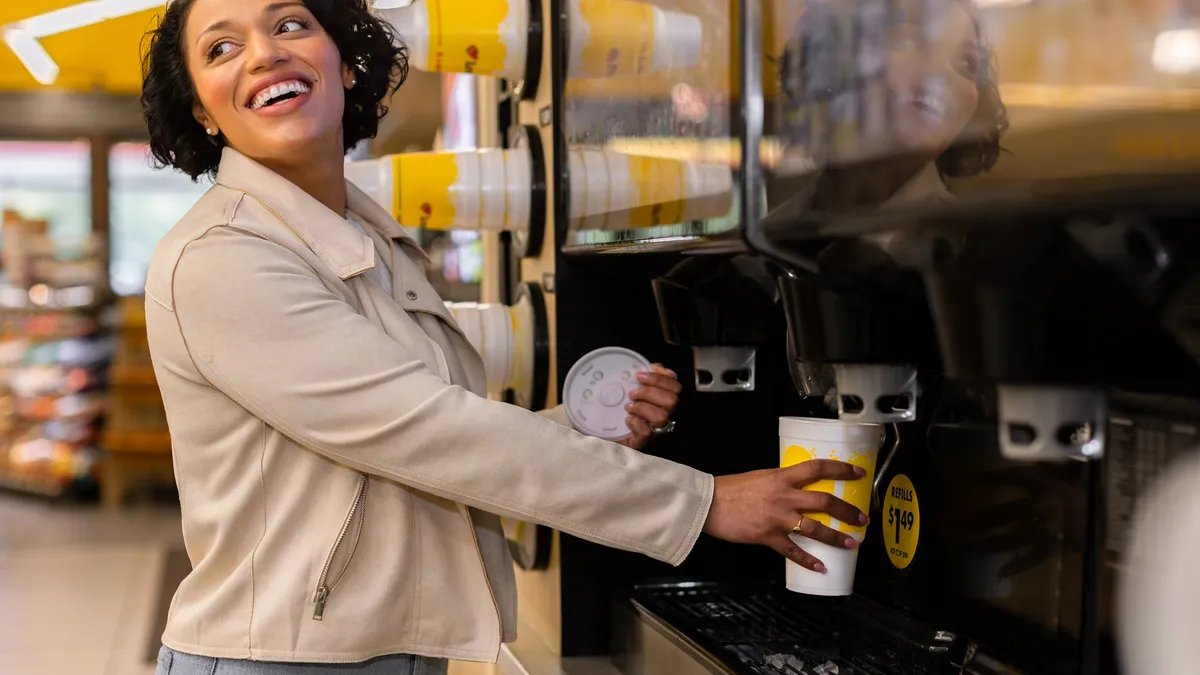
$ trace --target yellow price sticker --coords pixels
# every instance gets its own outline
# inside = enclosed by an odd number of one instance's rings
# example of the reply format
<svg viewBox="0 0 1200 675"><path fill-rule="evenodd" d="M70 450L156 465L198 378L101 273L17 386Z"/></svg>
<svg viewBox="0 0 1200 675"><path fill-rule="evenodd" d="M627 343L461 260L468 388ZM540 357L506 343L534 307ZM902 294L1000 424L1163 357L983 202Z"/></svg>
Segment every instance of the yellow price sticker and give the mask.
<svg viewBox="0 0 1200 675"><path fill-rule="evenodd" d="M885 518L883 537L889 558L894 566L899 569L905 569L910 565L917 551L920 531L920 509L916 491L910 479L902 474L898 474L891 481L888 487L883 505L882 512Z"/></svg>

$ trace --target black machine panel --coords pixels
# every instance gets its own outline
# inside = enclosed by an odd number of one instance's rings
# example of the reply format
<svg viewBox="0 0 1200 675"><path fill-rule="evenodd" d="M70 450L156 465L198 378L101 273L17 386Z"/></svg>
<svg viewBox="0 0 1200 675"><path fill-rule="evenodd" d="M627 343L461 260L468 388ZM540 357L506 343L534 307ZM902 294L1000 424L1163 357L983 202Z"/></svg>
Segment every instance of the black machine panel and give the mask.
<svg viewBox="0 0 1200 675"><path fill-rule="evenodd" d="M619 344L667 364L690 383L691 346L750 345L757 351L757 387L740 393L684 392L674 432L647 450L716 474L778 466L779 416L838 417L832 367L908 367L918 374L919 400L914 419L898 426L900 446L885 470L859 557L854 596L835 600L798 596L783 590L783 563L774 553L703 540L678 570L563 537L562 555L564 655L607 652L609 604L630 603L732 673L813 673L830 662L843 674L1121 675L1117 664L1115 595L1137 502L1174 458L1198 446L1200 402L1200 211L1193 155L1169 149L1197 134L1196 69L1172 70L1169 41L1188 39L1190 9L1111 3L1071 3L932 0L650 0L640 11L679 19L672 60L642 71L619 59L607 76L580 76L582 5L563 0L556 74L559 373L594 348ZM1052 451L1016 457L1013 436L1046 431L1010 420L1014 403L1029 403L1021 413L1049 419ZM1100 36L1122 57L1104 72L1087 65ZM1072 397L1095 402L1096 414L1073 419ZM706 49L689 57L688 34L698 26ZM1108 23L1141 11L1144 20Z"/></svg>

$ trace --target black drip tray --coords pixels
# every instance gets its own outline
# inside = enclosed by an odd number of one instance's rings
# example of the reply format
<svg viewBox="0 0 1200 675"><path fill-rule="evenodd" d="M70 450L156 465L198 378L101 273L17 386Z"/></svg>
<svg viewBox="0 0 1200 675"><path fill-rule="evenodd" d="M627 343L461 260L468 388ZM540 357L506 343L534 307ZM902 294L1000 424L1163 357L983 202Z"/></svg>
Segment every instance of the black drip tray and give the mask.
<svg viewBox="0 0 1200 675"><path fill-rule="evenodd" d="M750 675L957 675L965 649L960 639L917 624L912 618L857 597L823 598L799 595L776 587L715 584L638 585L631 596L635 603L735 673Z"/></svg>

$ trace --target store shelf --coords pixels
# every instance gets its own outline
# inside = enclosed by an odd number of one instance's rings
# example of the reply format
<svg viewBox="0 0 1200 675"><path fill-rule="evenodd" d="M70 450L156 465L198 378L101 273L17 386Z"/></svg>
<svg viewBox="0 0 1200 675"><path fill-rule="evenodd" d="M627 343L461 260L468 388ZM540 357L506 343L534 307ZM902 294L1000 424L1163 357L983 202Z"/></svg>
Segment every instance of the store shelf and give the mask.
<svg viewBox="0 0 1200 675"><path fill-rule="evenodd" d="M66 495L74 483L74 480L55 480L43 478L33 478L0 470L0 490L10 490L53 498L60 498Z"/></svg>
<svg viewBox="0 0 1200 675"><path fill-rule="evenodd" d="M157 387L156 377L152 367L144 366L132 366L117 364L110 369L110 386L114 387L129 386L135 387L139 386L150 387Z"/></svg>
<svg viewBox="0 0 1200 675"><path fill-rule="evenodd" d="M14 212L3 213L5 285L0 285L0 331L5 336L0 381L7 404L2 425L9 430L0 449L0 488L53 497L64 497L84 485L95 486L101 454L95 443L107 408L106 390L113 346L107 333L105 311L109 292L100 282L104 279L103 241L97 237L82 250L82 257L58 258L48 222L26 220Z"/></svg>
<svg viewBox="0 0 1200 675"><path fill-rule="evenodd" d="M102 444L106 451L139 454L170 453L172 448L170 434L166 432L105 432Z"/></svg>

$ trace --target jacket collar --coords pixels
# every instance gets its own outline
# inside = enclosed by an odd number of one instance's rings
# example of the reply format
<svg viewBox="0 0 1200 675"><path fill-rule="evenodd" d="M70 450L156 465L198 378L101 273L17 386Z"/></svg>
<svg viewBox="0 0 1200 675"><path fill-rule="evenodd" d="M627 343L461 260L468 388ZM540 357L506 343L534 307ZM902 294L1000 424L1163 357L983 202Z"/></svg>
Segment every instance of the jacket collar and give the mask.
<svg viewBox="0 0 1200 675"><path fill-rule="evenodd" d="M216 184L241 192L258 201L282 221L320 258L344 280L362 273L375 267L375 248L373 242L347 222L343 214L337 214L288 180L230 147L225 147L216 180ZM388 213L354 185L347 180L347 208L368 224L424 256L420 248Z"/></svg>

